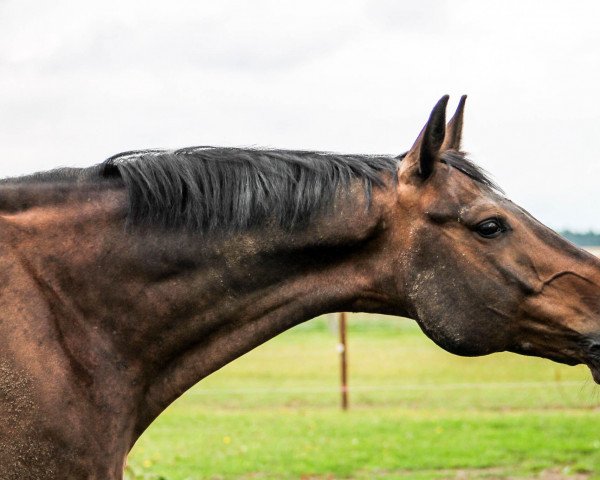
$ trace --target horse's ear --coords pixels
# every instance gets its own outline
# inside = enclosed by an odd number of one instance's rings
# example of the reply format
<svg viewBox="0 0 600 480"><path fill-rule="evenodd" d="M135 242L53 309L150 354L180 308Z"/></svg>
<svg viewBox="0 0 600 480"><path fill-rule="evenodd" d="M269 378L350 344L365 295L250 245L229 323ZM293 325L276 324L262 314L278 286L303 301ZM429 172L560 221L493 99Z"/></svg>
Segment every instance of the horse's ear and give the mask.
<svg viewBox="0 0 600 480"><path fill-rule="evenodd" d="M439 161L439 155L444 141L446 124L445 119L445 111L449 96L445 94L437 103L433 109L427 122L411 149L407 155L407 159L409 158L417 164L419 176L424 179L430 176L433 171L436 162Z"/></svg>
<svg viewBox="0 0 600 480"><path fill-rule="evenodd" d="M446 126L445 134L445 138L442 146L441 151L451 150L460 151L461 147L462 129L465 103L467 96L463 95L461 97L455 113Z"/></svg>

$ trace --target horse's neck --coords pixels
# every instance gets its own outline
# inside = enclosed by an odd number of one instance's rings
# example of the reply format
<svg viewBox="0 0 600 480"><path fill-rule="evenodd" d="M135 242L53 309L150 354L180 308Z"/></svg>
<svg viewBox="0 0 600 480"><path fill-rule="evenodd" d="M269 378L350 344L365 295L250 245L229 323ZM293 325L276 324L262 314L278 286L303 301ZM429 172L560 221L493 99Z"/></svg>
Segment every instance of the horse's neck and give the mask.
<svg viewBox="0 0 600 480"><path fill-rule="evenodd" d="M94 405L104 405L104 410L126 412L121 422L122 435L132 442L163 409L198 380L288 328L323 313L342 310L385 311L385 303L380 288L391 275L391 262L378 255L385 237L384 208L376 197L370 210L356 204L337 208L336 213L292 234L273 230L208 236L155 229L124 228L125 191L105 191L61 203L52 202L5 215L7 230L16 232L11 241L26 272L40 292L31 292L48 304L46 310L32 313L54 321L62 339L54 350L64 351L76 383L85 385L86 398Z"/></svg>
<svg viewBox="0 0 600 480"><path fill-rule="evenodd" d="M282 233L275 230L238 234L203 240L197 236L163 235L159 242L143 241L149 258L159 259L162 248L170 259L152 265L154 279L145 289L143 302L135 307L144 310L151 306L152 312L141 313L139 322L146 322L138 349L144 358L146 387L140 405L141 416L137 424L138 434L171 402L198 381L248 351L293 326L323 313L344 310L375 310L380 299L375 296L374 273L381 279L386 275L375 254L381 233L381 212L374 208L368 213L354 211L350 218L340 214L293 234Z"/></svg>

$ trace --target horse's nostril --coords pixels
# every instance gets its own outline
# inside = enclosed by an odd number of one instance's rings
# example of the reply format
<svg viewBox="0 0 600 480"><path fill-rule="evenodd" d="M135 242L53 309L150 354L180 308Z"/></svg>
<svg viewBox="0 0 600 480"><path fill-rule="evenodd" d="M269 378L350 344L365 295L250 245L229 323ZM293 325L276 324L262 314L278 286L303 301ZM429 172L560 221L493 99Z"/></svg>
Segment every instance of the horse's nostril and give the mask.
<svg viewBox="0 0 600 480"><path fill-rule="evenodd" d="M590 353L594 355L600 356L600 342L595 341L590 344L589 349Z"/></svg>

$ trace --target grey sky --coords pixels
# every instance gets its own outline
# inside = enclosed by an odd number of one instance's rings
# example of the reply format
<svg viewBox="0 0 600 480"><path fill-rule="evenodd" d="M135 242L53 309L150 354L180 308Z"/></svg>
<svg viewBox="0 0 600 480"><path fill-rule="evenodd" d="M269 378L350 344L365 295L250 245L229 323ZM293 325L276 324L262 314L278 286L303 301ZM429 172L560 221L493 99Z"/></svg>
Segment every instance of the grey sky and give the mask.
<svg viewBox="0 0 600 480"><path fill-rule="evenodd" d="M138 148L201 145L252 145L376 153L399 153L409 148L439 96L450 92L452 109L461 93L468 93L464 148L502 184L509 196L553 228L600 229L600 209L597 204L600 167L596 143L600 137L600 27L600 4L596 1L505 1L501 2L421 0L321 1L80 1L0 0L0 176L12 176L62 165L92 165L119 151Z"/></svg>

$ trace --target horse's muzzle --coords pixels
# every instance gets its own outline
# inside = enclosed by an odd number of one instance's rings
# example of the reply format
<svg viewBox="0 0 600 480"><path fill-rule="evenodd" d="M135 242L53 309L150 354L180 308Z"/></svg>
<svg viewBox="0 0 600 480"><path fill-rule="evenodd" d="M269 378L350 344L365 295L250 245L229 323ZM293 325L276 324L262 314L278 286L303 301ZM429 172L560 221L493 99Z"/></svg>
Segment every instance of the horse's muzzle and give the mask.
<svg viewBox="0 0 600 480"><path fill-rule="evenodd" d="M598 384L600 384L600 338L595 338L588 341L585 349L586 351L586 360L585 362L589 368L592 374L594 381Z"/></svg>
<svg viewBox="0 0 600 480"><path fill-rule="evenodd" d="M587 364L591 372L593 378L596 384L600 385L600 361L588 361Z"/></svg>

